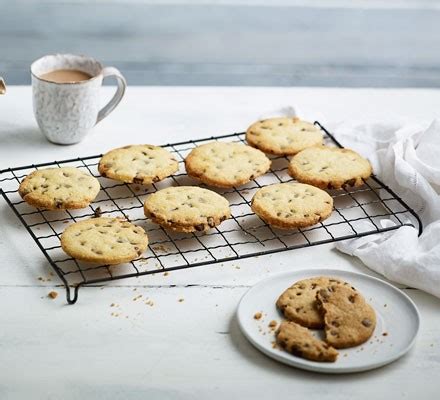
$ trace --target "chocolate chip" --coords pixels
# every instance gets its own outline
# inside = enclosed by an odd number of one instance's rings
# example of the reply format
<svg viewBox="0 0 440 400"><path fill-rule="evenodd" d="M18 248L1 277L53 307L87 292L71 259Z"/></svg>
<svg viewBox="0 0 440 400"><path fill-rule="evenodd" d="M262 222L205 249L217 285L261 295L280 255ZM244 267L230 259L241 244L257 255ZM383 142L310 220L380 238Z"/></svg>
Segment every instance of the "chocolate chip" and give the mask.
<svg viewBox="0 0 440 400"><path fill-rule="evenodd" d="M214 218L210 217L208 217L207 220L208 224L211 228L214 227L215 227L215 222Z"/></svg>
<svg viewBox="0 0 440 400"><path fill-rule="evenodd" d="M372 326L372 321L370 319L366 318L362 320L362 325L366 326L364 327L368 327Z"/></svg>
<svg viewBox="0 0 440 400"><path fill-rule="evenodd" d="M204 231L205 229L205 225L203 224L198 224L200 225L195 225L194 228L198 231Z"/></svg>
<svg viewBox="0 0 440 400"><path fill-rule="evenodd" d="M345 186L354 186L355 182L356 184L356 179L354 178L352 179L351 179L345 182L344 185Z"/></svg>
<svg viewBox="0 0 440 400"><path fill-rule="evenodd" d="M143 182L143 178L138 176L137 176L133 178L133 183L138 184L142 184Z"/></svg>

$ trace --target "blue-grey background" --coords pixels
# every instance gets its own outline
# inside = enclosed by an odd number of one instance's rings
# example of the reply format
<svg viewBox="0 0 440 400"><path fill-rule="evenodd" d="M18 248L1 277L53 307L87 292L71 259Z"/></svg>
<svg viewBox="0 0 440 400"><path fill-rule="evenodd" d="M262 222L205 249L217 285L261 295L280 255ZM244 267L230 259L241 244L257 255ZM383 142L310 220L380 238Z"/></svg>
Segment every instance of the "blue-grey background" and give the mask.
<svg viewBox="0 0 440 400"><path fill-rule="evenodd" d="M31 61L45 54L59 52L68 52L92 55L106 64L118 67L127 78L129 84L158 85L244 85L305 86L440 87L440 2L436 0L299 0L258 1L186 0L171 1L151 0L114 0L26 1L0 0L0 73L8 84L28 84L30 80L28 69Z"/></svg>

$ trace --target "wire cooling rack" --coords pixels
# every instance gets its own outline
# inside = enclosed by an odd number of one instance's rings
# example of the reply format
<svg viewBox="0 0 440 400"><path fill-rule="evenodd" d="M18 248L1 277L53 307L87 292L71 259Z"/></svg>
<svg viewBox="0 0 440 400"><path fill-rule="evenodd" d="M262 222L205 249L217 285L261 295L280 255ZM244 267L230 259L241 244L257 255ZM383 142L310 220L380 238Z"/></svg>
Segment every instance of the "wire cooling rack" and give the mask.
<svg viewBox="0 0 440 400"><path fill-rule="evenodd" d="M396 229L404 225L417 226L421 234L422 225L417 215L397 195L374 176L367 180L362 187L328 191L334 199L334 211L330 218L306 229L280 230L268 225L251 211L250 202L256 191L262 187L275 183L294 181L287 173L288 157L272 157L272 167L268 173L241 187L223 190L210 187L227 198L231 207L232 217L207 233L182 234L168 231L146 219L143 213L143 203L148 194L169 186L201 184L186 175L183 162L187 154L196 146L213 140L224 141L244 142L245 133L236 133L227 135L164 145L179 161L179 172L162 181L148 186L122 183L99 176L97 166L101 155L58 161L7 169L0 171L1 194L31 235L66 288L67 303L73 304L77 301L79 287L115 280L245 258L338 241ZM61 249L60 236L68 224L98 215L125 218L147 230L149 241L149 248L142 257L129 263L114 266L85 263L67 256ZM39 168L73 166L88 171L100 180L101 188L99 195L89 207L78 210L47 211L30 206L22 200L18 193L19 182L29 173ZM323 130L326 144L343 147L319 122L314 123ZM384 219L391 221L384 224Z"/></svg>

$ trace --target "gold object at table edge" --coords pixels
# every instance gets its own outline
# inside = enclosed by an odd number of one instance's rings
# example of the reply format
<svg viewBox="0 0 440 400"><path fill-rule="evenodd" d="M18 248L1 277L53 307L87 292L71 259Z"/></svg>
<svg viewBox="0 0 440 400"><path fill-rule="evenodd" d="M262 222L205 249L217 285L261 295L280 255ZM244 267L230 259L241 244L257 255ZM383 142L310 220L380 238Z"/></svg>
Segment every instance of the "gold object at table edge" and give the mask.
<svg viewBox="0 0 440 400"><path fill-rule="evenodd" d="M0 77L0 95L2 95L6 93L6 86L4 81L2 77Z"/></svg>

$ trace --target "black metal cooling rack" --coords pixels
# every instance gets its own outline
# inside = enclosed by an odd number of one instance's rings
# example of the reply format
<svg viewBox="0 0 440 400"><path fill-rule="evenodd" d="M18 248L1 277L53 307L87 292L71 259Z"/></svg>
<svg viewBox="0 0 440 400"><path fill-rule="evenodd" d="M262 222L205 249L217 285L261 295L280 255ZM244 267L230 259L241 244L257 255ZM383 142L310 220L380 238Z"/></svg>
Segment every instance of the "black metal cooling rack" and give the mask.
<svg viewBox="0 0 440 400"><path fill-rule="evenodd" d="M393 230L405 225L414 226L418 223L419 235L422 231L422 225L418 216L390 189L373 175L362 187L328 191L334 197L334 211L330 218L309 228L284 231L269 226L251 211L250 204L253 195L260 188L273 183L294 181L287 173L288 157L272 157L272 169L265 175L257 178L246 185L226 190L211 188L226 197L230 202L232 218L206 233L181 234L167 231L144 217L143 203L147 195L170 185L202 185L186 175L183 162L187 154L197 145L214 140L244 142L244 132L227 135L164 145L179 161L179 171L171 177L149 186L121 183L99 176L97 166L101 155L45 163L7 169L0 171L1 194L31 235L66 288L67 303L73 304L77 301L79 287L86 285L92 285L114 280L211 264L322 244ZM59 238L66 225L98 214L111 217L123 217L147 230L150 244L143 257L126 264L114 266L85 263L69 257L62 251ZM17 192L20 181L36 168L70 166L87 170L100 180L101 190L97 198L89 207L79 210L44 211L30 206L21 199ZM343 147L323 126L315 122L324 132L327 145ZM384 224L382 219L390 219L393 223Z"/></svg>

